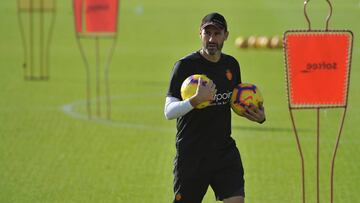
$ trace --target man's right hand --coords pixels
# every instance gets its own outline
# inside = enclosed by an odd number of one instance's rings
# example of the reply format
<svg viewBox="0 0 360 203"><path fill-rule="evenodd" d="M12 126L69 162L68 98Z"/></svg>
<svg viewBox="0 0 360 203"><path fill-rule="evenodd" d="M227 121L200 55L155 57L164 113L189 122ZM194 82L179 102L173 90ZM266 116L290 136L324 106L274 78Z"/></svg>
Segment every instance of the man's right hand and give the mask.
<svg viewBox="0 0 360 203"><path fill-rule="evenodd" d="M197 89L195 95L194 95L190 98L190 102L193 107L195 107L199 104L206 101L213 101L217 90L216 91L216 86L211 79L209 82L204 81L200 76L198 83Z"/></svg>

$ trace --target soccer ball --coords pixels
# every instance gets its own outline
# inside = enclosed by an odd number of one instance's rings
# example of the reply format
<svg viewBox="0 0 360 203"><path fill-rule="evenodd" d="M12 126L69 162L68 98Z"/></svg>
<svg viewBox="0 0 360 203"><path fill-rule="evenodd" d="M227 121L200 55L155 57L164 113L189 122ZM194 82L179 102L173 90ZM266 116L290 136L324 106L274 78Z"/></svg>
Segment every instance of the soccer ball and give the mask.
<svg viewBox="0 0 360 203"><path fill-rule="evenodd" d="M264 36L259 36L256 40L255 46L257 47L255 48L267 48L270 41L268 37Z"/></svg>
<svg viewBox="0 0 360 203"><path fill-rule="evenodd" d="M278 48L282 48L282 41L281 37L277 36L273 36L270 40L269 47L273 49Z"/></svg>
<svg viewBox="0 0 360 203"><path fill-rule="evenodd" d="M193 75L192 75L185 79L181 87L181 95L183 100L187 99L193 96L196 92L198 84L198 81L200 77L202 78L203 82L204 83L200 85L206 85L210 80L206 75L202 75L197 74ZM195 108L200 109L207 107L210 103L210 101L206 101L197 105Z"/></svg>
<svg viewBox="0 0 360 203"><path fill-rule="evenodd" d="M247 48L247 39L241 36L240 36L236 38L235 42L235 46L238 48Z"/></svg>
<svg viewBox="0 0 360 203"><path fill-rule="evenodd" d="M247 39L247 47L250 48L254 48L256 45L256 36L249 36Z"/></svg>
<svg viewBox="0 0 360 203"><path fill-rule="evenodd" d="M239 84L234 88L230 102L231 102L231 107L235 113L241 116L243 116L246 111L245 106L250 106L250 104L257 106L261 103L263 102L263 98L259 90L256 85L248 83L243 83Z"/></svg>

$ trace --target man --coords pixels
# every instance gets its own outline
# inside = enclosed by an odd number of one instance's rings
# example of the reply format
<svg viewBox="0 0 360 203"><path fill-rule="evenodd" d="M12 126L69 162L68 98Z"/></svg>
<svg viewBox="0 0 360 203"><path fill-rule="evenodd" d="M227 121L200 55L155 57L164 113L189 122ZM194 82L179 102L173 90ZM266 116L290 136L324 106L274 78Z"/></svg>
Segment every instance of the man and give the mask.
<svg viewBox="0 0 360 203"><path fill-rule="evenodd" d="M191 54L177 61L174 67L166 99L164 112L167 119L177 119L176 148L177 152L174 163L174 203L180 202L185 203L200 203L206 193L208 186L211 186L217 199L226 203L243 203L245 195L244 190L243 168L239 152L234 141L231 137L231 111L229 102L233 88L241 82L239 65L236 59L221 52L224 42L228 37L227 23L223 16L217 13L210 13L203 18L200 28L200 38L202 42L202 48L198 51ZM205 83L199 78L196 94L188 99L182 101L180 89L183 81L189 76L195 74L205 74L211 82ZM258 107L253 105L247 108L246 118L262 124L265 120L264 108L261 103ZM208 107L201 109L193 108L205 101L212 101Z"/></svg>

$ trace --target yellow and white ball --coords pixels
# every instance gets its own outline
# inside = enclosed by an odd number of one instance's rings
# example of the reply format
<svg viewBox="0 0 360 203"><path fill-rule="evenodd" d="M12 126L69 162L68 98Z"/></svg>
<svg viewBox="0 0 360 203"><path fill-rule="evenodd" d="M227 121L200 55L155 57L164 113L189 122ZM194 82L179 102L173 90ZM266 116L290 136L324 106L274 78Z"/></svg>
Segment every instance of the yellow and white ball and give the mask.
<svg viewBox="0 0 360 203"><path fill-rule="evenodd" d="M247 39L241 36L240 36L236 38L235 41L235 46L238 48L247 48Z"/></svg>
<svg viewBox="0 0 360 203"><path fill-rule="evenodd" d="M270 39L269 46L270 48L274 49L278 48L282 48L282 42L283 44L282 39L282 38L278 36L274 36Z"/></svg>
<svg viewBox="0 0 360 203"><path fill-rule="evenodd" d="M264 36L260 36L256 38L256 45L255 43L256 48L267 48L269 44L270 41L268 37Z"/></svg>

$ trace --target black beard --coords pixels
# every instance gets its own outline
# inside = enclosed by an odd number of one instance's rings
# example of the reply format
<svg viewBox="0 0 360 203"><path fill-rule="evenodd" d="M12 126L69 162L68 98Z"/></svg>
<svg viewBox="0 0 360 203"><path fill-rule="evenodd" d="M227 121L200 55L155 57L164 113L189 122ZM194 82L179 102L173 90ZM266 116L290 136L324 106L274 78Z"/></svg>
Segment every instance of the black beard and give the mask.
<svg viewBox="0 0 360 203"><path fill-rule="evenodd" d="M216 50L214 53L214 51L211 51L215 49L211 48L209 48L210 44L210 43L206 45L206 49L208 54L211 55L215 55L216 53L216 52L217 51L221 51L222 47L222 44L220 45L221 44L211 43L211 45L215 45L216 46Z"/></svg>

